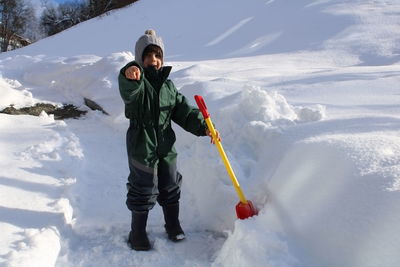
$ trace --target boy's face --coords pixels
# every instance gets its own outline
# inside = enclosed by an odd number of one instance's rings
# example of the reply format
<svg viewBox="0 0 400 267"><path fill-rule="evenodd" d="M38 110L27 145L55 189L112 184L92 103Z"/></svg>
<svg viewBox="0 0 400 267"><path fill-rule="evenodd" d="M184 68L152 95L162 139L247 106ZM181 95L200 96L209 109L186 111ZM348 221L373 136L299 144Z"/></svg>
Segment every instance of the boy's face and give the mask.
<svg viewBox="0 0 400 267"><path fill-rule="evenodd" d="M149 52L151 53L148 53L144 56L143 61L144 68L146 68L152 66L156 68L158 70L161 68L162 64L162 55L158 53L153 52Z"/></svg>

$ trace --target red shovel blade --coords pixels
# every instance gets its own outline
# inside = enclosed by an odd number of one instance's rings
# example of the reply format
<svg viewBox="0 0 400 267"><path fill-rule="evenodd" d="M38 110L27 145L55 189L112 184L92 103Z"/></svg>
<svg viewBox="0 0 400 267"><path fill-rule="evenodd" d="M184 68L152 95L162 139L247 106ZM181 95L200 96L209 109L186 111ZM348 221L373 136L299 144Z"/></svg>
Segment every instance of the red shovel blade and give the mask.
<svg viewBox="0 0 400 267"><path fill-rule="evenodd" d="M238 218L242 220L253 216L258 214L258 212L256 208L254 207L253 203L249 200L247 200L247 204L240 202L236 205L236 213Z"/></svg>

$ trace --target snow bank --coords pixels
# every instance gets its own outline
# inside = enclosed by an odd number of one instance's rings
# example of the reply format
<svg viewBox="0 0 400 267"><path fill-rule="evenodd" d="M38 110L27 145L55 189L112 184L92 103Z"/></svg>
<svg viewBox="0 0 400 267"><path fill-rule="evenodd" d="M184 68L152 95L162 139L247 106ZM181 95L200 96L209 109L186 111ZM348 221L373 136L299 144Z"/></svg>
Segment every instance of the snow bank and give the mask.
<svg viewBox="0 0 400 267"><path fill-rule="evenodd" d="M378 156L383 149L378 144L385 143L385 149L390 151L398 149L398 139L390 133L386 133L324 135L297 142L287 150L270 180L268 187L270 199L266 208L266 222L271 228L285 233L290 237L289 246L296 255L307 255L304 259L303 266L392 266L397 264L400 260L396 249L400 243L398 236L392 234L400 230L397 222L399 218L399 209L396 204L400 200L399 196L388 188L398 180L397 175L393 172L388 176L386 164L393 164L392 168L397 169L399 158L393 155L384 160ZM360 164L365 167L368 163L368 170L371 166L378 171L366 172L360 168Z"/></svg>
<svg viewBox="0 0 400 267"><path fill-rule="evenodd" d="M0 114L1 142L0 185L1 221L0 226L2 234L9 243L4 244L1 248L0 262L6 266L53 266L57 260L61 247L60 231L64 229L65 225L73 224L73 208L69 203L67 191L74 182L74 177L79 169L79 164L83 157L79 142L74 134L67 129L64 122L54 121L54 117L42 113L40 117L35 117L23 115L15 116Z"/></svg>
<svg viewBox="0 0 400 267"><path fill-rule="evenodd" d="M400 8L395 1L386 2L369 0L354 0L344 3L338 0L324 1L299 0L290 5L281 1L251 1L250 4L239 0L205 1L198 3L177 0L167 3L160 3L155 0L148 0L144 2L139 1L131 7L112 12L108 15L90 20L68 30L40 41L20 50L6 54L10 55L25 54L31 55L70 56L94 54L103 57L118 51L133 51L135 39L148 28L155 28L163 36L166 46L167 60L199 60L297 52L301 50L314 51L324 49L334 51L345 51L358 57L368 65L378 61L382 64L399 61L397 48L400 41L399 36L397 12ZM229 6L229 12L224 12L222 18L220 10L226 10ZM203 19L207 13L207 20Z"/></svg>
<svg viewBox="0 0 400 267"><path fill-rule="evenodd" d="M193 103L193 95L200 94L205 98L213 120L222 135L224 147L246 196L260 208L260 215L246 222L235 222L234 208L238 199L215 148L209 145L206 138L196 138L175 127L178 139L179 167L184 177L182 200L182 223L189 232L206 230L215 233L228 231L227 239L218 253L213 256L215 266L227 266L235 263L239 266L296 266L346 266L371 266L380 261L387 266L399 260L387 243L397 245L399 240L388 232L379 230L382 226L370 220L372 216L388 216L387 211L397 209L392 203L397 203L398 171L396 124L395 119L388 127L394 134L374 133L359 119L338 121L332 120L326 106L321 104L291 104L284 95L273 88L251 85L244 81L235 80L232 72L223 79L219 78L218 65L187 62L173 63L180 70L175 74L180 91ZM3 70L12 77L18 77L19 88L40 95L42 100L60 103L68 101L81 106L83 97L91 98L100 104L111 116L90 111L84 120L60 123L44 113L38 118L44 124L54 124L60 133L54 133L47 139L24 150L20 156L32 161L63 162L62 168L68 168L78 160L86 162L62 177L60 183L73 185L66 196L61 195L52 208L63 216L63 222L73 226L75 233L81 236L89 233L96 235L93 226L109 229L115 224L122 228L113 232L122 235L128 224L124 199L127 168L124 158L124 136L127 125L117 87L118 70L133 57L128 53L116 53L104 58L92 56L71 58L23 57L28 64L23 76L11 65ZM68 254L82 255L83 247L71 247L74 238L67 234L70 242L64 241L59 264L77 263ZM159 227L160 210L155 209L155 217L150 218L149 229L156 248L165 249ZM104 236L93 240L100 251L107 249L100 244L107 238L107 230ZM384 220L395 231L396 215ZM192 248L201 249L200 242L206 238L200 235ZM343 127L343 134L328 134ZM97 164L100 157L110 165ZM109 264L119 262L121 258L116 256ZM374 232L374 235L363 236L363 232ZM335 259L336 252L342 255L341 260ZM42 88L49 88L51 96ZM259 72L254 72L254 77L259 77ZM358 132L368 130L363 136ZM80 128L83 122L87 130ZM2 99L5 106L10 102ZM350 236L352 243L346 245ZM223 244L220 239L214 244ZM359 177L369 177L365 181Z"/></svg>
<svg viewBox="0 0 400 267"><path fill-rule="evenodd" d="M0 110L2 110L8 106L12 105L16 108L20 108L22 107L34 105L35 101L32 96L32 95L27 89L21 88L21 84L15 80L6 79L2 78L0 81L0 86L2 94L0 105Z"/></svg>
<svg viewBox="0 0 400 267"><path fill-rule="evenodd" d="M236 221L235 223L234 232L230 234L227 240L224 244L214 264L214 266L252 266L283 267L296 265L296 261L290 253L287 245L279 235L266 229L264 220L258 218L252 218L245 221Z"/></svg>
<svg viewBox="0 0 400 267"><path fill-rule="evenodd" d="M58 256L61 247L59 238L59 234L56 228L45 228L40 230L34 229L27 229L24 233L25 239L17 244L17 251L10 252L6 257L8 262L7 266L13 267L28 266L37 267L41 267L54 266Z"/></svg>
<svg viewBox="0 0 400 267"><path fill-rule="evenodd" d="M97 56L83 56L67 58L36 56L20 56L4 59L3 64L8 67L4 69L4 73L19 79L18 81L24 85L19 84L20 89L31 95L33 90L35 91L35 96L50 102L58 104L65 103L71 103L79 107L83 106L85 97L101 104L106 111L113 114L119 114L123 110L119 96L117 80L119 69L126 63L134 57L129 53L116 53L104 58L100 58ZM9 104L13 102L8 99L2 99L3 105ZM22 76L18 70L22 66L26 66ZM14 63L15 59L18 63Z"/></svg>

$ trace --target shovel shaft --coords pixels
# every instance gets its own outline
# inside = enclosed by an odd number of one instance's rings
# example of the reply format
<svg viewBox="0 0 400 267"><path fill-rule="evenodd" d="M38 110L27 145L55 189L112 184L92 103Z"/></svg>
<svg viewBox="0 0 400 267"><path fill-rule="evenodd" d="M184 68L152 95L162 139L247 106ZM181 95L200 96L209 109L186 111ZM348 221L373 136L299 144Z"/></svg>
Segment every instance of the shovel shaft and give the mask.
<svg viewBox="0 0 400 267"><path fill-rule="evenodd" d="M214 140L220 155L226 168L226 169L231 180L237 193L241 203L246 204L248 203L247 199L246 199L242 190L241 189L236 177L227 157L225 152L221 143L218 139L216 133L216 131L214 127L210 117L208 116L205 120L208 128L211 133L212 137Z"/></svg>

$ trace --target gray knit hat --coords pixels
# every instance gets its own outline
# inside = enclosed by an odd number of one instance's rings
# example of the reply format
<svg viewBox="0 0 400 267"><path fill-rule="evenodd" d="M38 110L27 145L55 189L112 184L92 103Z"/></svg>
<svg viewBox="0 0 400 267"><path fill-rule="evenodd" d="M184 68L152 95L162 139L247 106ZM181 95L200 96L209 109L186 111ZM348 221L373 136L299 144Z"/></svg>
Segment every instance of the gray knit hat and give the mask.
<svg viewBox="0 0 400 267"><path fill-rule="evenodd" d="M157 36L155 31L153 29L145 30L145 34L140 37L137 41L135 47L135 60L139 65L143 67L143 61L142 59L143 53L147 46L151 45L155 45L160 47L164 56L164 45L162 40L161 37ZM162 62L164 61L162 58Z"/></svg>

